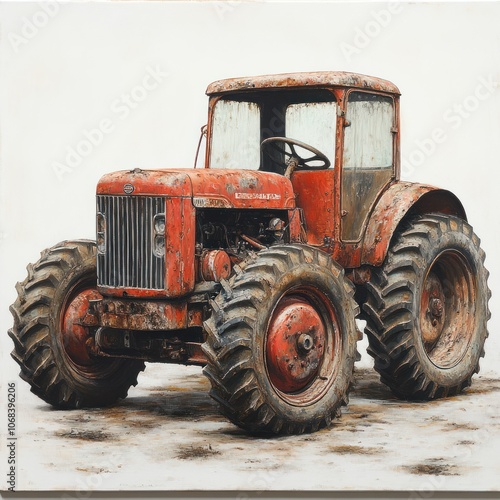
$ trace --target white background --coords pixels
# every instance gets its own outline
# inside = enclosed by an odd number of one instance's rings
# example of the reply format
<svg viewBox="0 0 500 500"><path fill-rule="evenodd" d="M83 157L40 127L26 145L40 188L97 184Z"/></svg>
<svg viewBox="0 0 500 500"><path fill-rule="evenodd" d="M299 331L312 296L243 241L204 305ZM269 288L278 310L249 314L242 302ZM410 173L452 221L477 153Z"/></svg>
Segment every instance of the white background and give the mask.
<svg viewBox="0 0 500 500"><path fill-rule="evenodd" d="M500 290L498 187L500 164L500 3L475 4L295 3L231 2L202 2L63 4L1 4L0 161L0 253L1 259L0 320L2 363L2 401L5 393L5 381L17 379L18 368L8 355L12 347L6 333L12 322L7 308L15 299L15 282L24 279L26 263L36 261L41 250L64 239L94 238L95 184L105 172L127 168L192 167L200 127L206 122L207 102L204 92L208 82L225 77L295 71L346 70L382 77L396 83L402 92L402 145L405 179L434 184L450 189L460 198L486 252L492 290L490 332L482 369L498 373ZM71 171L56 175L54 163L65 164L69 150L80 146L88 153ZM106 130L98 144L86 149L81 145L87 133L104 122ZM154 67L159 81L153 90L136 90ZM127 106L123 96L132 92L138 99Z"/></svg>

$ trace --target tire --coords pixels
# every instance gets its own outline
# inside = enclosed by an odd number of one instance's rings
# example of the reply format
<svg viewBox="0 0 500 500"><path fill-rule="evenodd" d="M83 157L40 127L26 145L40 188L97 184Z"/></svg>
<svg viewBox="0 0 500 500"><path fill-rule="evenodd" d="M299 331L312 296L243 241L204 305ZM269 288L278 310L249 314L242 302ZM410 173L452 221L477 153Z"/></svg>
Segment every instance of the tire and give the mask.
<svg viewBox="0 0 500 500"><path fill-rule="evenodd" d="M480 241L468 223L456 217L436 214L430 214L410 221L406 229L396 236L382 267L373 271L371 282L366 285L367 301L363 306L364 316L367 321L366 331L369 341L368 353L375 358L374 366L384 383L400 398L420 400L431 399L455 395L470 385L473 374L479 372L479 359L484 356L484 343L488 335L487 322L490 317L488 302L491 295L487 285L488 273L484 266L485 255L480 246Z"/></svg>
<svg viewBox="0 0 500 500"><path fill-rule="evenodd" d="M255 259L248 262L226 283L222 292L211 302L212 312L210 319L205 322L207 338L203 346L208 362L203 371L212 384L211 395L220 405L222 412L236 425L253 434L297 434L315 431L330 424L331 420L340 412L340 406L346 404L355 361L358 334L354 318L360 310L353 299L354 289L350 281L345 278L343 269L336 265L326 253L299 244L275 246L260 252Z"/></svg>
<svg viewBox="0 0 500 500"><path fill-rule="evenodd" d="M23 282L17 284L18 298L10 308L14 318L14 326L8 332L15 345L12 356L21 367L20 377L31 385L32 392L51 405L64 409L105 406L125 397L130 386L136 385L138 373L144 369L144 363L136 361L101 358L90 355L87 346L92 340L93 329L76 324L88 309L88 301L102 297L97 291L96 252L95 242L84 240L65 241L43 252L38 263L27 265L28 275Z"/></svg>

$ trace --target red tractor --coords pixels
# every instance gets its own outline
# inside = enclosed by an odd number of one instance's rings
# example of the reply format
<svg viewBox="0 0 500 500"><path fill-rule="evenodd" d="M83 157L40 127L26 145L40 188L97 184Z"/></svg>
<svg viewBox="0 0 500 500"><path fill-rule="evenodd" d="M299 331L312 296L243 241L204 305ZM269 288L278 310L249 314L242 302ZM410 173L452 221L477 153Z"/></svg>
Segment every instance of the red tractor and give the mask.
<svg viewBox="0 0 500 500"><path fill-rule="evenodd" d="M205 168L119 171L104 176L97 185L97 241L64 241L42 253L39 262L28 266L28 277L17 285L18 298L11 308L15 323L9 333L15 344L13 356L34 393L53 406L66 409L108 405L125 396L147 361L201 366L212 385L211 394L230 421L252 433L267 434L311 432L328 425L347 401L360 339L355 318L365 319L370 352L382 380L399 398L425 400L455 395L471 384L471 377L478 371L487 332L489 290L481 243L467 222L463 206L453 193L431 186L400 181L399 89L386 80L344 72L318 72L239 78L213 82L207 89L209 100Z"/></svg>

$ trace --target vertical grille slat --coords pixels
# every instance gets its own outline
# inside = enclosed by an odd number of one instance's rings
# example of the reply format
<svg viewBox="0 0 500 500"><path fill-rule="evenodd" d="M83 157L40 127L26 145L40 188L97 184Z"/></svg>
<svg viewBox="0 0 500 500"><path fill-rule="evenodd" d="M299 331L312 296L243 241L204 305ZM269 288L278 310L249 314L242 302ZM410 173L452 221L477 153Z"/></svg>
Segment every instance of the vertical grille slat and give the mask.
<svg viewBox="0 0 500 500"><path fill-rule="evenodd" d="M97 264L98 282L100 286L135 288L160 290L165 288L165 260L153 254L153 221L156 214L165 213L165 199L161 197L117 196L97 195L97 210L104 215L106 227L106 250L104 254L98 254Z"/></svg>
<svg viewBox="0 0 500 500"><path fill-rule="evenodd" d="M130 243L131 245L130 238L130 225L129 218L125 217L124 222L126 228L125 233L125 253L124 274L124 278L125 282L129 282L130 276ZM124 209L125 213L129 213L130 207L129 199L125 198L124 201Z"/></svg>
<svg viewBox="0 0 500 500"><path fill-rule="evenodd" d="M148 266L149 280L150 284L155 282L153 278L154 273L152 272L154 271L153 266L154 268L153 263L155 257L151 252L149 256L150 261L150 265ZM150 208L150 212L152 216L152 220L156 214L154 211L153 200L149 199ZM150 241L153 242L153 228L151 228L151 233L149 237Z"/></svg>
<svg viewBox="0 0 500 500"><path fill-rule="evenodd" d="M134 272L134 276L135 280L134 286L141 289L142 282L141 284L140 267L140 262L142 258L142 244L143 236L142 232L143 230L141 222L139 218L138 214L142 207L138 206L135 212L136 225L135 232L137 236L136 241L137 254L134 263L135 268ZM137 201L141 201L140 197Z"/></svg>

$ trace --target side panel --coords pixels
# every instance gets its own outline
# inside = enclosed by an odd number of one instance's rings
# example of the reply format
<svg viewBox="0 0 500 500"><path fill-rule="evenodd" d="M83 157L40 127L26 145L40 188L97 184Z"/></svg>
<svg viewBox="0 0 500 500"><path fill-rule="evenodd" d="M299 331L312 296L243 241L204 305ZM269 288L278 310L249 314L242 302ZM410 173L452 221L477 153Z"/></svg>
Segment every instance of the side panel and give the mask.
<svg viewBox="0 0 500 500"><path fill-rule="evenodd" d="M334 238L335 217L334 208L335 169L331 168L326 170L310 171L295 171L292 176L292 182L296 196L296 202L298 207L302 208L304 217L306 223L307 243L311 245L320 246L325 245L325 238Z"/></svg>
<svg viewBox="0 0 500 500"><path fill-rule="evenodd" d="M191 181L195 205L201 208L206 207L222 208L275 209L295 209L294 193L290 181L282 175L268 172L246 170L214 169L189 170L189 176ZM213 204L212 200L220 202ZM202 200L207 200L204 204Z"/></svg>
<svg viewBox="0 0 500 500"><path fill-rule="evenodd" d="M420 214L435 212L453 215L466 219L465 211L461 203L453 193L433 186L404 182L399 182L392 185L383 195L375 207L368 224L363 241L360 264L378 266L382 264L388 251L391 239L402 219L410 212Z"/></svg>
<svg viewBox="0 0 500 500"><path fill-rule="evenodd" d="M301 222L301 209L288 210L289 228L290 242L305 242L306 240L305 236L303 233Z"/></svg>
<svg viewBox="0 0 500 500"><path fill-rule="evenodd" d="M166 259L165 292L166 297L178 297L189 293L193 291L195 283L195 209L190 198L167 198L166 203L166 221L167 227L165 257Z"/></svg>

